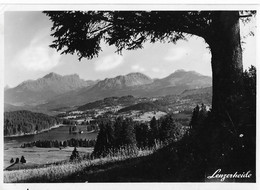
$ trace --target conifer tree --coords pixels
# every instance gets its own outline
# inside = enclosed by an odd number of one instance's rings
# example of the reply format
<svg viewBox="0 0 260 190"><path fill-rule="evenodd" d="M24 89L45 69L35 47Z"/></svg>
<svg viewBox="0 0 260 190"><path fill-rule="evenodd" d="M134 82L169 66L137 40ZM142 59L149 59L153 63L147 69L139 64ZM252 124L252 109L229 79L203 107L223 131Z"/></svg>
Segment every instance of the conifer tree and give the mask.
<svg viewBox="0 0 260 190"><path fill-rule="evenodd" d="M182 126L177 122L176 122L171 114L167 115L162 119L160 130L160 140L163 142L170 142L175 141L179 138L179 134L180 136Z"/></svg>
<svg viewBox="0 0 260 190"><path fill-rule="evenodd" d="M11 157L10 163L14 163L14 159L12 158Z"/></svg>
<svg viewBox="0 0 260 190"><path fill-rule="evenodd" d="M113 130L111 125L110 124L106 124L103 122L101 122L99 126L100 130L97 137L97 141L95 145L93 153L96 157L105 156L108 154L109 149L111 149L112 148L114 143Z"/></svg>
<svg viewBox="0 0 260 190"><path fill-rule="evenodd" d="M158 140L159 138L159 132L160 134L159 130L159 126L158 122L155 117L153 117L150 122L150 132L151 130L150 138L151 140L150 141L151 143L155 141L153 140Z"/></svg>
<svg viewBox="0 0 260 190"><path fill-rule="evenodd" d="M20 162L23 164L27 162L26 161L24 157L25 156L21 156Z"/></svg>
<svg viewBox="0 0 260 190"><path fill-rule="evenodd" d="M150 144L149 141L151 137L150 132L148 128L147 124L141 123L141 124L136 126L135 131L137 146L142 148L146 147Z"/></svg>
<svg viewBox="0 0 260 190"><path fill-rule="evenodd" d="M79 153L76 148L75 146L73 152L72 150L72 155L70 157L71 162L72 161L78 159L79 157Z"/></svg>
<svg viewBox="0 0 260 190"><path fill-rule="evenodd" d="M136 144L136 139L134 125L133 120L131 118L127 118L123 121L122 125L123 129L122 130L122 145L131 145L135 146Z"/></svg>

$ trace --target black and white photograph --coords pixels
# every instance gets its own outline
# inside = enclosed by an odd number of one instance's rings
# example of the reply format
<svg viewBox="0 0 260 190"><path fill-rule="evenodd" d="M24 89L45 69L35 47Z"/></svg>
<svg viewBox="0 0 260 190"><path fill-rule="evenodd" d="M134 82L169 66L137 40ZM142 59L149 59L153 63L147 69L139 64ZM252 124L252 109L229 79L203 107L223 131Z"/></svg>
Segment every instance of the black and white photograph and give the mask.
<svg viewBox="0 0 260 190"><path fill-rule="evenodd" d="M58 183L155 183L252 184L257 183L257 113L256 81L257 65L257 6L230 6L222 9L211 6L202 8L190 7L178 9L178 6L148 7L135 5L130 8L114 6L80 7L77 9L52 7L23 10L8 8L2 10L4 21L4 32L3 103L2 139L3 143L3 184Z"/></svg>

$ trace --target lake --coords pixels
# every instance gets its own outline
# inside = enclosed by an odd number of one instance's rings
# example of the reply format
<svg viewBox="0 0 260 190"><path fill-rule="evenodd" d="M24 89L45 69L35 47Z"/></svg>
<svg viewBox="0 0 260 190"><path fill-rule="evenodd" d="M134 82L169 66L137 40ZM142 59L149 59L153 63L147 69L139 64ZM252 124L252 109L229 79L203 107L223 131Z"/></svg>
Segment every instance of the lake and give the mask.
<svg viewBox="0 0 260 190"><path fill-rule="evenodd" d="M83 133L70 134L69 131L69 126L61 126L57 128L52 129L48 131L43 132L38 134L33 135L29 135L17 137L5 137L4 140L4 148L16 147L20 147L22 144L35 141L42 140L54 140L61 141L68 140L72 138L79 139L95 139L97 136L97 132L94 132L90 133L87 131L87 127L84 125L80 126L77 126L77 128L81 131L83 131Z"/></svg>
<svg viewBox="0 0 260 190"><path fill-rule="evenodd" d="M72 138L79 139L96 139L98 132L89 133L86 126L82 125L83 126L77 126L77 128L84 133L70 134L69 131L69 126L61 126L57 128L54 128L48 131L33 135L29 135L17 137L4 137L4 169L10 165L10 158L20 158L23 154L29 164L40 164L51 163L68 159L71 154L73 147L68 147L61 150L58 148L39 148L35 147L25 148L21 148L22 144L31 142L39 140L56 140L61 141L68 140ZM81 147L77 149L81 153L91 152L94 148L87 148Z"/></svg>

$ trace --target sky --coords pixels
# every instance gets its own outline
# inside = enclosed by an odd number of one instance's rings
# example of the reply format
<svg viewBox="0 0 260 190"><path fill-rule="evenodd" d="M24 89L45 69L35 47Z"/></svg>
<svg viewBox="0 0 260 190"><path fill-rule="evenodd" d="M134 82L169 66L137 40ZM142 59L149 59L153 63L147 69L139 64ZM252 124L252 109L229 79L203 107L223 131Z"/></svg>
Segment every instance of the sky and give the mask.
<svg viewBox="0 0 260 190"><path fill-rule="evenodd" d="M116 49L112 46L102 45L103 50L96 59L89 60L84 58L79 62L77 55L62 55L54 49L48 47L54 39L50 36L52 23L46 15L39 11L7 11L4 15L4 86L14 87L26 80L32 79L34 80L42 77L50 72L54 72L61 75L78 74L82 79L89 80L103 79L127 74L133 72L141 72L152 78L161 78L165 77L179 69L183 69L188 71L192 70L200 73L204 75L211 76L211 67L210 63L211 55L207 45L203 39L195 36L189 37L187 41L182 40L177 42L177 44L167 43L157 43L153 44L149 43L144 44L144 48L136 50L128 51L124 50L121 55L115 53ZM242 39L243 57L244 68L248 68L251 65L256 65L256 37L247 35L248 31L255 30L255 20L246 26L241 25L241 36L247 36L248 37Z"/></svg>

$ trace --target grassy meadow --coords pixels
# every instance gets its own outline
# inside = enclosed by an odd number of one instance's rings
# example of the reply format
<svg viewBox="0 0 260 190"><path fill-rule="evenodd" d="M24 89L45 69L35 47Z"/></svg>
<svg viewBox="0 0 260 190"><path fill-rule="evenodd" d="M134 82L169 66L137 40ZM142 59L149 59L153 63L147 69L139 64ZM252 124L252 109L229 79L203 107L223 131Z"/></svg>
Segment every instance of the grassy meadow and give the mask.
<svg viewBox="0 0 260 190"><path fill-rule="evenodd" d="M4 164L4 169L11 165L10 161L12 157L15 161L16 157L20 159L22 155L24 156L26 160L26 164L29 168L30 165L41 165L53 163L58 162L65 160L68 160L74 148L72 147L68 147L60 149L58 148L44 148L32 147L29 147L25 148L11 148L5 149ZM93 152L93 148L79 147L77 149L80 154L85 154Z"/></svg>
<svg viewBox="0 0 260 190"><path fill-rule="evenodd" d="M133 158L138 160L148 155L152 154L155 150L155 148L151 148L153 149L139 150L137 155L130 155L124 154L124 151L119 153L118 155L109 155L103 158L95 159L91 159L72 162L65 162L60 164L56 164L50 165L46 167L41 168L25 169L10 171L4 171L4 183L11 183L15 182L16 183L31 182L35 183L40 182L40 183L45 182L67 182L75 179L75 177L80 175L82 177L77 179L79 181L88 181L84 178L87 175L82 175L82 173L92 174L102 172L105 168L109 169L117 167L120 167L126 163L124 162L133 162ZM80 147L78 150L80 151Z"/></svg>

